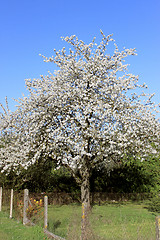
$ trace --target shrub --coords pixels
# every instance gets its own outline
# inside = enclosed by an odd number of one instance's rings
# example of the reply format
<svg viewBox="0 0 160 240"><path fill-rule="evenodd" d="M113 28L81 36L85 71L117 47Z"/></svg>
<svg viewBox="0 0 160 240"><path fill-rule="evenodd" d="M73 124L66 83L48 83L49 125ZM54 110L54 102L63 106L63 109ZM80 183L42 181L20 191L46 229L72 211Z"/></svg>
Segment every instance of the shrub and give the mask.
<svg viewBox="0 0 160 240"><path fill-rule="evenodd" d="M160 196L155 196L157 197L153 197L150 201L148 205L148 210L154 212L160 213Z"/></svg>
<svg viewBox="0 0 160 240"><path fill-rule="evenodd" d="M29 205L27 211L27 215L29 219L32 219L32 221L38 221L41 216L43 216L43 210L42 212L43 206L43 202L41 198L39 201L34 200L36 199L31 198L29 201ZM17 202L17 204L20 216L23 217L23 210L24 204L22 200L21 200Z"/></svg>

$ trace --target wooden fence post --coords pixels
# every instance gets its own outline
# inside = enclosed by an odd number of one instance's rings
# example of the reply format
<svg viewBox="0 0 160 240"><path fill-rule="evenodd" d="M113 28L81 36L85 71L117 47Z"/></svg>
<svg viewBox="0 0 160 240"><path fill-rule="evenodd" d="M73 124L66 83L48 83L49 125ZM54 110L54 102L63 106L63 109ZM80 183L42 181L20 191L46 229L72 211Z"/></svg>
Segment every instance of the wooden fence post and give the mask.
<svg viewBox="0 0 160 240"><path fill-rule="evenodd" d="M156 240L160 240L160 216L157 216L156 219Z"/></svg>
<svg viewBox="0 0 160 240"><path fill-rule="evenodd" d="M28 189L24 189L24 200L23 215L23 225L26 225L29 221L27 217L27 213L29 198L29 193Z"/></svg>
<svg viewBox="0 0 160 240"><path fill-rule="evenodd" d="M44 228L47 229L48 225L48 196L44 196Z"/></svg>
<svg viewBox="0 0 160 240"><path fill-rule="evenodd" d="M0 187L0 211L2 211L2 187Z"/></svg>
<svg viewBox="0 0 160 240"><path fill-rule="evenodd" d="M10 206L10 218L12 218L13 208L13 189L11 189L11 193Z"/></svg>

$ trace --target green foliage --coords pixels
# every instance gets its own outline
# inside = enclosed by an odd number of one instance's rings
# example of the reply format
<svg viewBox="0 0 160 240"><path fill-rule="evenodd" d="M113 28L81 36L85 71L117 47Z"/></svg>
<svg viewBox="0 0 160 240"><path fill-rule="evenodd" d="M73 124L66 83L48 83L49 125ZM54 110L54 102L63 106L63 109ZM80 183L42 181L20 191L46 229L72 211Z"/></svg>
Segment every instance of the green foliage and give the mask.
<svg viewBox="0 0 160 240"><path fill-rule="evenodd" d="M148 160L144 161L134 161L131 159L130 161L126 162L125 161L115 167L112 171L108 172L108 170L104 168L100 170L94 170L91 179L91 191L94 192L116 192L133 193L140 192L138 193L147 192L155 192L159 191L160 187L159 185L160 179L159 173L160 169L160 165L159 158L155 158L151 157Z"/></svg>
<svg viewBox="0 0 160 240"><path fill-rule="evenodd" d="M60 168L56 170L57 169L52 169L52 174L53 182L54 186L52 187L58 191L69 192L67 193L72 192L80 192L80 188L73 177L69 171L66 167L62 167Z"/></svg>
<svg viewBox="0 0 160 240"><path fill-rule="evenodd" d="M118 165L110 172L106 168L100 169L93 169L92 175L90 179L91 187L91 192L106 192L137 193L148 192L157 193L160 189L160 178L159 174L160 168L160 163L159 158L151 157L144 161L136 161L131 158L130 157L130 161L125 161L125 160ZM0 181L3 187L13 188L19 190L27 188L32 192L51 192L55 191L60 192L80 193L80 188L71 174L68 169L64 166L58 169L56 165L53 160L49 158L45 160L42 159L38 162L28 168L27 170L23 169L19 169L19 172L11 171L7 176L4 172L0 174Z"/></svg>
<svg viewBox="0 0 160 240"><path fill-rule="evenodd" d="M26 170L24 170L23 175L23 188L26 188L30 190L30 192L33 192L46 191L53 188L52 186L52 182L53 180L51 172L53 167L56 167L56 164L49 158L48 158L44 160L43 158L41 159L33 165L32 165Z"/></svg>
<svg viewBox="0 0 160 240"><path fill-rule="evenodd" d="M148 205L148 210L154 212L160 213L160 196L155 196L155 197L151 199Z"/></svg>
<svg viewBox="0 0 160 240"><path fill-rule="evenodd" d="M0 174L0 179L3 183L3 187L13 188L17 190L20 190L26 188L30 189L30 191L36 192L40 190L43 191L50 187L51 178L51 174L52 162L51 162L47 160L45 161L40 161L31 166L26 170L27 169L22 168L16 171L11 170L8 175L5 172Z"/></svg>
<svg viewBox="0 0 160 240"><path fill-rule="evenodd" d="M0 173L0 181L2 184L3 182L2 187L11 188L15 188L13 189L18 190L25 189L26 188L30 190L30 192L51 192L55 191L60 192L77 192L81 191L75 180L71 175L71 173L64 167L62 167L58 169L56 169L56 165L51 158L46 160L40 161L31 166L26 170L22 168L19 172L17 171L12 171L11 170L9 174L4 173Z"/></svg>

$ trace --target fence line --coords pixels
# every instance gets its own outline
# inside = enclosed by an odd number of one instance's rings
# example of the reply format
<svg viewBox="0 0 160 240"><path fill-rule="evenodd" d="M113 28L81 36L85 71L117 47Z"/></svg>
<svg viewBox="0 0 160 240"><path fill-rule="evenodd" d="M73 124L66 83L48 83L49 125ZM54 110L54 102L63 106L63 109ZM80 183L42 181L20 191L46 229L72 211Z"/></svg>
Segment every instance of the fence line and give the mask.
<svg viewBox="0 0 160 240"><path fill-rule="evenodd" d="M22 204L23 208L22 210L23 224L25 225L29 224L32 225L32 224L28 217L27 212L28 207L32 204L30 199L29 197L29 193L28 189L25 189L24 191ZM12 218L13 214L13 208L15 208L14 199L16 199L17 195L13 193L13 189L11 189L10 194L8 190L6 196L5 194L5 190L4 192L1 186L0 188L0 208L1 212L3 209L2 207L4 202L6 205L6 201L7 202L5 198L7 195L7 194L10 195L10 210L9 218ZM54 233L49 232L47 228L48 228L48 203L49 201L48 196L44 196L44 231L47 236L53 239L65 240L65 239L53 234ZM155 224L156 228L156 240L160 240L160 216L156 217L156 222L155 220L156 226ZM5 210L7 209L5 205ZM2 194L3 191L4 197ZM100 196L99 193L98 196ZM105 200L103 199L102 199L103 201ZM3 203L2 201L3 198ZM35 202L35 199L34 200Z"/></svg>
<svg viewBox="0 0 160 240"><path fill-rule="evenodd" d="M31 203L29 196L29 191L28 189L24 189L24 191L23 202L21 203L23 207L22 213L23 221L23 225L35 225L28 217L27 212L30 204L31 205L32 205L32 201ZM57 240L65 240L65 239L58 236L52 233L47 230L48 224L48 196L44 196L44 232L49 238ZM11 189L10 196L10 202L9 206L10 206L9 218L11 219L13 215L13 206L14 198L13 189ZM0 196L1 196L0 200L1 206L2 207L2 188L0 188ZM2 208L0 209L2 210Z"/></svg>

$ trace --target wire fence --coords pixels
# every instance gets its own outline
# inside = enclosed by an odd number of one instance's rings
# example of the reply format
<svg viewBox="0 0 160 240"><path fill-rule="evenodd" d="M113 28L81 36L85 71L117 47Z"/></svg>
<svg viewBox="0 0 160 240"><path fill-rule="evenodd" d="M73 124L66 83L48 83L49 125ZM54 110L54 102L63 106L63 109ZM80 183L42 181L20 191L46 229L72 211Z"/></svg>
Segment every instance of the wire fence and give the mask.
<svg viewBox="0 0 160 240"><path fill-rule="evenodd" d="M6 212L10 218L14 218L25 225L32 225L36 224L42 227L47 235L52 239L56 239L79 240L81 235L81 216L82 212L80 202L80 197L73 194L61 193L47 193L28 193L25 201L25 191L21 191L17 192L10 189L4 189L0 188L0 210ZM147 215L146 212L137 206L136 210L128 208L128 210L124 203L131 199L134 200L142 200L147 198L148 194L117 194L96 193L91 194L93 207L86 222L86 240L160 240L160 218L152 215L153 214Z"/></svg>

